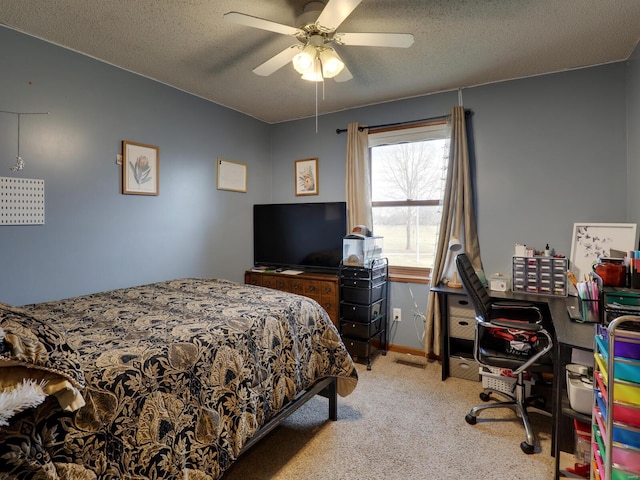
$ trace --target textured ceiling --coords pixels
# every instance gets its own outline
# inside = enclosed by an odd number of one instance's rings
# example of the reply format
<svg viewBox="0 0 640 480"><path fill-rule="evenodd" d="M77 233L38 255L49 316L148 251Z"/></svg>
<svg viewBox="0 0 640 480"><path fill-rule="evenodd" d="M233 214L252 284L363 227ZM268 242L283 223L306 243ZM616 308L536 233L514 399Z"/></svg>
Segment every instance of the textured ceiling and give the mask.
<svg viewBox="0 0 640 480"><path fill-rule="evenodd" d="M342 84L329 79L319 88L318 112L322 114L354 107L499 81L624 60L632 53L640 38L640 0L363 0L337 30L344 32L381 32L414 33L415 43L408 49L344 46L336 48L355 78ZM315 115L316 84L302 80L289 64L268 77L255 76L252 69L295 42L294 38L223 21L223 13L235 11L294 26L307 0L0 0L0 23L24 32L156 80L271 123Z"/></svg>

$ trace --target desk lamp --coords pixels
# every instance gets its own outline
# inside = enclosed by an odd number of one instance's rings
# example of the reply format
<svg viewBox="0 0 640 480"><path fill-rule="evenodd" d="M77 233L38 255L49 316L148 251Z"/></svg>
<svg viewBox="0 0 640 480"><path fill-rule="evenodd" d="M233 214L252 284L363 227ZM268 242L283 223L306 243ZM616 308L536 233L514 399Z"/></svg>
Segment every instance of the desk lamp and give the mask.
<svg viewBox="0 0 640 480"><path fill-rule="evenodd" d="M449 250L452 254L458 252L463 248L457 236L455 235L450 238L449 244ZM462 288L462 284L459 280L457 271L454 271L453 280L448 283L448 286L454 288Z"/></svg>

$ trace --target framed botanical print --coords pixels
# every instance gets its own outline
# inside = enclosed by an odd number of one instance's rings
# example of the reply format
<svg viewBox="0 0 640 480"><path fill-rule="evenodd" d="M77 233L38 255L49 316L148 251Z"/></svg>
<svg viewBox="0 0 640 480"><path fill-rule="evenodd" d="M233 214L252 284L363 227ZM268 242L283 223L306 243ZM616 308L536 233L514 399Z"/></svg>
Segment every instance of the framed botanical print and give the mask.
<svg viewBox="0 0 640 480"><path fill-rule="evenodd" d="M123 141L122 154L123 152L122 171L122 194L145 195L159 195L159 147L145 144L128 141Z"/></svg>
<svg viewBox="0 0 640 480"><path fill-rule="evenodd" d="M295 192L296 196L313 195L318 195L319 191L318 186L318 158L308 158L310 159L295 160Z"/></svg>

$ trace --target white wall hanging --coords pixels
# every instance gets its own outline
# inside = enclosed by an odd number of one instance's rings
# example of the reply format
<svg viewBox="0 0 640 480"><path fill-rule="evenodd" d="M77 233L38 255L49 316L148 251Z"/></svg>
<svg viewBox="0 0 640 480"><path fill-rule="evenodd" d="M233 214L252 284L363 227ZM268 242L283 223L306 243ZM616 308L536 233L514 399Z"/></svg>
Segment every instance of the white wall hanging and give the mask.
<svg viewBox="0 0 640 480"><path fill-rule="evenodd" d="M45 210L44 197L45 191L44 180L8 177L0 177L0 225L18 225L41 224L45 224Z"/></svg>

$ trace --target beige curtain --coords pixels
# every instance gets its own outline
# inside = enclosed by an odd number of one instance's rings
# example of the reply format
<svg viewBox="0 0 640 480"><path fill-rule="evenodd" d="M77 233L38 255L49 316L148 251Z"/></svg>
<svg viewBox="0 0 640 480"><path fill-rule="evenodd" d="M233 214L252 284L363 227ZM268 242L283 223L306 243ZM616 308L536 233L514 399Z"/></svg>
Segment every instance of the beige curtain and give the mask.
<svg viewBox="0 0 640 480"><path fill-rule="evenodd" d="M347 131L346 180L346 198L348 209L348 224L349 232L357 225L365 225L372 229L371 184L368 139L368 129L364 128L360 132L358 123L349 123Z"/></svg>
<svg viewBox="0 0 640 480"><path fill-rule="evenodd" d="M449 243L452 237L463 238L463 250L469 257L476 269L482 268L475 216L470 170L464 107L460 106L452 108L451 121L451 135L449 160L440 231L431 280L432 285L437 285L443 278L449 255ZM428 298L424 344L425 354L431 354L440 355L441 321L441 309L446 307L439 304L437 295L431 291Z"/></svg>

